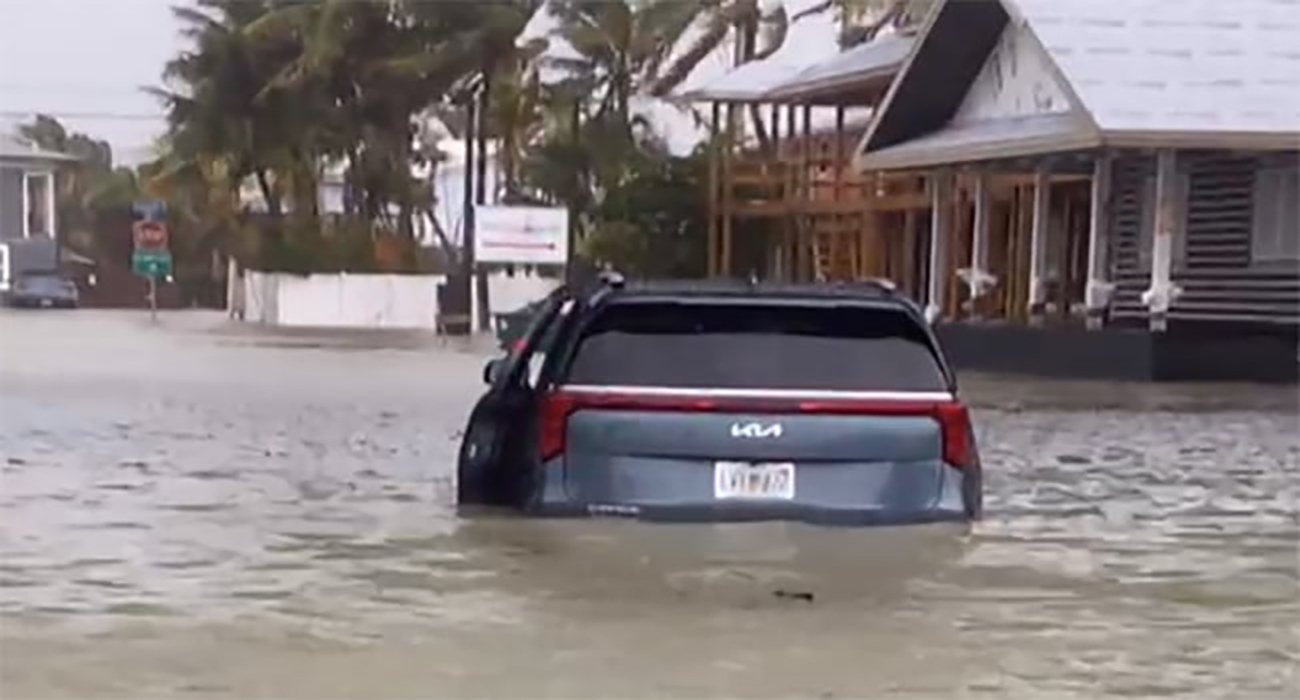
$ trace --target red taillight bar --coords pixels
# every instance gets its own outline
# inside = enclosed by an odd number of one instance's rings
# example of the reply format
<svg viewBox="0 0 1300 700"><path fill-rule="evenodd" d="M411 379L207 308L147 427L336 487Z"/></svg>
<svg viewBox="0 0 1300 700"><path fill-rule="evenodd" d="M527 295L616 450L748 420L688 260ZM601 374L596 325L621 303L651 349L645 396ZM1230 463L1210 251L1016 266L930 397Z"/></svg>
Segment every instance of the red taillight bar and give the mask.
<svg viewBox="0 0 1300 700"><path fill-rule="evenodd" d="M968 409L961 402L953 401L936 405L934 414L940 423L943 442L943 458L946 463L959 468L972 468L976 466L977 454Z"/></svg>
<svg viewBox="0 0 1300 700"><path fill-rule="evenodd" d="M793 413L835 415L888 416L932 416L940 423L943 442L943 460L956 467L972 467L975 459L974 444L967 408L951 396L939 401L929 397L912 399L903 394L886 398L820 398L813 400L760 396L697 396L686 393L654 393L566 391L562 389L545 393L540 400L539 421L539 451L543 462L564 453L567 418L578 409L592 408L656 411L768 413Z"/></svg>
<svg viewBox="0 0 1300 700"><path fill-rule="evenodd" d="M577 406L575 395L559 391L553 391L543 395L540 401L538 430L539 440L539 451L542 461L547 461L562 454L565 448L565 436L567 419Z"/></svg>

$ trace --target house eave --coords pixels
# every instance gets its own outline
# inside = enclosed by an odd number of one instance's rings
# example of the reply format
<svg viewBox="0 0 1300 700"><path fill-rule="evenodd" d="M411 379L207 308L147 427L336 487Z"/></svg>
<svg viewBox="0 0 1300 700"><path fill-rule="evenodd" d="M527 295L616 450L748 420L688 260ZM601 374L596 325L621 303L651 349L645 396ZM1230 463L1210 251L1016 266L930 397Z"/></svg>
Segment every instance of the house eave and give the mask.
<svg viewBox="0 0 1300 700"><path fill-rule="evenodd" d="M899 66L891 66L848 76L841 76L800 84L791 84L777 88L768 95L771 101L786 103L824 103L833 104L850 101L851 97L869 91L878 91L883 95L898 72Z"/></svg>
<svg viewBox="0 0 1300 700"><path fill-rule="evenodd" d="M60 166L79 162L78 158L62 154L41 153L17 155L13 154L0 155L0 168L25 169L41 169L46 170L56 168Z"/></svg>
<svg viewBox="0 0 1300 700"><path fill-rule="evenodd" d="M1105 145L1115 148L1155 149L1170 148L1189 150L1215 150L1300 151L1300 132L1290 131L1184 131L1151 129L1153 130L1137 130L1107 131L1102 135Z"/></svg>
<svg viewBox="0 0 1300 700"><path fill-rule="evenodd" d="M861 172L911 170L968 164L1095 149L1102 146L1102 142L1094 135L1084 132L984 143L953 147L941 145L933 148L908 148L904 145L858 156L855 167Z"/></svg>

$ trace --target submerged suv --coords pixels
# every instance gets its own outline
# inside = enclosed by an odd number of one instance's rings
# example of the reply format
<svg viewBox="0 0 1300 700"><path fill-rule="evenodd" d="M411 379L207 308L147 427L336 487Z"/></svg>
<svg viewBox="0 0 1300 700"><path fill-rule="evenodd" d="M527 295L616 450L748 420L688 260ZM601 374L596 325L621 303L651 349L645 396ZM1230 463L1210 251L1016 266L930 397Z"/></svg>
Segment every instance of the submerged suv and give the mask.
<svg viewBox="0 0 1300 700"><path fill-rule="evenodd" d="M616 516L669 521L795 520L818 524L862 525L971 520L981 511L981 468L967 409L957 396L955 381L919 308L886 283L797 287L725 282L631 285L608 279L588 294L561 289L542 302L531 324L506 357L487 363L487 390L469 417L458 460L458 498L461 505L505 505L541 516Z"/></svg>

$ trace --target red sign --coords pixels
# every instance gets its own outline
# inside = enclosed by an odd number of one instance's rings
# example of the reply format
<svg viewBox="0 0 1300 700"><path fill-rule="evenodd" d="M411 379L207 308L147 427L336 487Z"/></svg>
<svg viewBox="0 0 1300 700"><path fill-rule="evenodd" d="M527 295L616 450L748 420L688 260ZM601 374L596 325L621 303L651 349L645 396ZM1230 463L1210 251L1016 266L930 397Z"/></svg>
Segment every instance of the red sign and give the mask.
<svg viewBox="0 0 1300 700"><path fill-rule="evenodd" d="M165 250L168 245L168 231L165 223L154 221L138 221L133 224L134 246L136 250Z"/></svg>

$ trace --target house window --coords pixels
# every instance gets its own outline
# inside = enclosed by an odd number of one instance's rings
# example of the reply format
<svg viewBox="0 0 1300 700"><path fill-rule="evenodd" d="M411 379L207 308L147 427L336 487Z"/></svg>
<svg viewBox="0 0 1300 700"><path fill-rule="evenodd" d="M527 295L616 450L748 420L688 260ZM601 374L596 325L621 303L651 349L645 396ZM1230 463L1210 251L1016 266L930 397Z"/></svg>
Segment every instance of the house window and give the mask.
<svg viewBox="0 0 1300 700"><path fill-rule="evenodd" d="M24 205L25 237L34 237L38 236L53 237L54 233L53 228L53 176L48 173L27 173L24 178Z"/></svg>
<svg viewBox="0 0 1300 700"><path fill-rule="evenodd" d="M1187 245L1187 230L1186 225L1190 186L1190 175L1185 169L1179 168L1174 183L1174 227L1175 233L1174 248L1172 252L1172 268L1179 269L1185 266ZM1150 270L1152 262L1156 212L1157 179L1155 174L1150 174L1143 180L1142 201L1142 216L1139 240L1138 257L1141 269Z"/></svg>
<svg viewBox="0 0 1300 700"><path fill-rule="evenodd" d="M1253 220L1251 245L1252 261L1262 263L1295 261L1300 260L1300 168L1290 167L1273 167L1260 170L1257 174L1253 196Z"/></svg>

